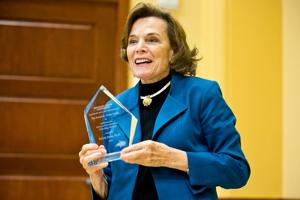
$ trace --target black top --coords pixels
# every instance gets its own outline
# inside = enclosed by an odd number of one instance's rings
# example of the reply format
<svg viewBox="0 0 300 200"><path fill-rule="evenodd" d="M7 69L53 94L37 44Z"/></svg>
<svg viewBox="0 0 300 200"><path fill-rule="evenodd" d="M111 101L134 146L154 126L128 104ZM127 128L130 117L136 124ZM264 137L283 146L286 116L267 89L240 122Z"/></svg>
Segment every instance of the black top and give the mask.
<svg viewBox="0 0 300 200"><path fill-rule="evenodd" d="M153 131L156 118L170 90L170 86L158 95L152 98L152 102L148 107L144 106L141 99L139 99L140 116L141 130L142 135L141 136L141 141L147 140L151 140L152 138ZM157 200L158 197L155 185L153 179L151 171L151 167L139 166L139 169L135 186L133 194L133 200ZM144 84L140 83L139 92L139 96L151 95L155 93L164 87L171 79L171 72L167 77L155 83L148 84Z"/></svg>

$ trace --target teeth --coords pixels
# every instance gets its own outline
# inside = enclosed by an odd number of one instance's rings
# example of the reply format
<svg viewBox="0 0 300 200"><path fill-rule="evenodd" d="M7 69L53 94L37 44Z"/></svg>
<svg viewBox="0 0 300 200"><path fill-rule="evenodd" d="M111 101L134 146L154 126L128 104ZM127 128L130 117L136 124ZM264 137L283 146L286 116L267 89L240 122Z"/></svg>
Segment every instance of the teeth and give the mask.
<svg viewBox="0 0 300 200"><path fill-rule="evenodd" d="M135 61L136 64L145 63L145 62L148 63L152 61L146 58L139 58L135 60Z"/></svg>

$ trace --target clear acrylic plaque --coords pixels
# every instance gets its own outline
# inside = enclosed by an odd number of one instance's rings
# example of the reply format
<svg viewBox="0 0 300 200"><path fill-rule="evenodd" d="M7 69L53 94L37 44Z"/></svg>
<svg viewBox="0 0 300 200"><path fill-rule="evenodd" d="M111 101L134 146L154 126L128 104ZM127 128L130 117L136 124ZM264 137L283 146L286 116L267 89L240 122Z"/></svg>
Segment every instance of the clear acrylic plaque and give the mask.
<svg viewBox="0 0 300 200"><path fill-rule="evenodd" d="M89 165L94 165L100 163L115 161L120 159L120 151L124 148L132 144L133 139L137 123L137 118L120 102L119 102L102 84L95 94L86 107L84 111L84 117L88 135L90 143L95 143L99 145L104 145L107 152L103 159L95 161L90 162Z"/></svg>

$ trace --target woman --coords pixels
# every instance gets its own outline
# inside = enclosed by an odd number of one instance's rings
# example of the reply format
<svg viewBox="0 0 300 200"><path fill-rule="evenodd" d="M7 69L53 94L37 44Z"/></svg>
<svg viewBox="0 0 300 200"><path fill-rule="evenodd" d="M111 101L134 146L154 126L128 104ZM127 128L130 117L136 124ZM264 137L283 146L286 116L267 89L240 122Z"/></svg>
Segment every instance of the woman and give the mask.
<svg viewBox="0 0 300 200"><path fill-rule="evenodd" d="M136 131L134 144L122 150L121 155L121 161L89 166L90 161L101 159L106 151L105 147L94 144L84 144L79 154L81 163L91 178L94 199L212 199L217 199L216 186L220 186L224 188L238 188L245 185L249 177L250 169L240 146L240 137L235 128L235 118L232 112L222 97L218 84L214 82L195 77L197 49L190 50L187 44L184 31L177 21L167 13L151 5L140 3L132 10L128 17L122 40L122 58L127 61L134 76L140 79L139 83L134 87L125 91L117 97L140 120Z"/></svg>

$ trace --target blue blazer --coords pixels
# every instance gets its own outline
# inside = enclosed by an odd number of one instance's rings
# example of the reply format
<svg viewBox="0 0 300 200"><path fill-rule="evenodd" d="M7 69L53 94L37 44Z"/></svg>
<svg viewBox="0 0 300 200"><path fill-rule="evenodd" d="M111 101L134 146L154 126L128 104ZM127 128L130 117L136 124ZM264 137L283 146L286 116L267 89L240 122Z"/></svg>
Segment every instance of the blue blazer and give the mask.
<svg viewBox="0 0 300 200"><path fill-rule="evenodd" d="M185 76L173 72L172 74L170 91L159 113L155 122L152 140L163 143L167 145L187 152L189 172L188 174L178 170L162 167L153 167L151 170L159 198L160 200L170 199L174 200L207 199L217 199L216 186L220 186L224 188L239 188L246 184L250 174L250 169L247 161L241 149L240 141L240 137L235 127L235 117L223 98L219 87L216 82L202 79L197 77ZM131 199L138 172L138 165L134 164L128 164L120 160L109 163L109 165L104 171L109 183L108 199L112 200ZM121 93L117 98L139 119L139 105L138 101L139 97L138 85ZM140 123L138 123L134 138L133 143L137 143L141 141L141 134ZM124 124L128 123L128 119L119 118L118 122L120 129L126 129ZM128 130L123 130L124 134L120 134L123 139L129 140ZM93 190L93 200L99 199Z"/></svg>

